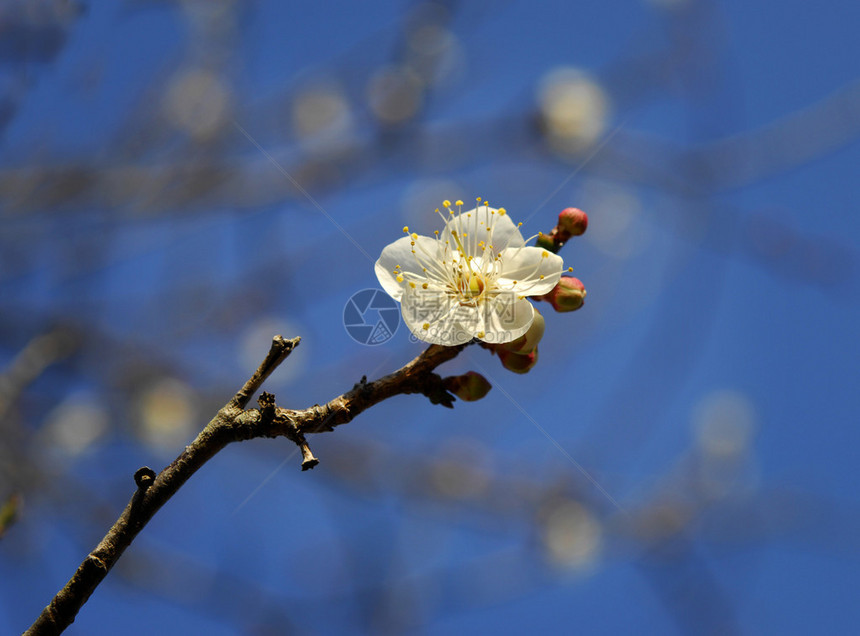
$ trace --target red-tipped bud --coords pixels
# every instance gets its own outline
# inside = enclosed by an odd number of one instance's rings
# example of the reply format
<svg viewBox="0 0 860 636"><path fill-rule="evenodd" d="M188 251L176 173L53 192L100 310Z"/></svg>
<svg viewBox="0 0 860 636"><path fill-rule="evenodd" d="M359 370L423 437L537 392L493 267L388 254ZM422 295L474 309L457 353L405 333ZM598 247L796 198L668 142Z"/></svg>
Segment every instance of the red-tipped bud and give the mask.
<svg viewBox="0 0 860 636"><path fill-rule="evenodd" d="M521 354L499 349L497 352L503 366L507 369L516 373L523 374L527 373L536 365L538 358L538 351L536 347L533 351L527 354Z"/></svg>
<svg viewBox="0 0 860 636"><path fill-rule="evenodd" d="M445 388L463 401L475 401L485 397L491 388L491 384L481 375L472 371L470 371L463 375L445 378Z"/></svg>
<svg viewBox="0 0 860 636"><path fill-rule="evenodd" d="M554 309L559 312L568 312L577 310L583 306L586 295L586 291L583 284L579 279L574 277L562 276L557 284L552 291L541 298L551 303Z"/></svg>
<svg viewBox="0 0 860 636"><path fill-rule="evenodd" d="M544 334L545 328L545 320L536 308L534 319L528 331L522 336L511 342L498 345L506 351L523 354L532 352L537 346Z"/></svg>
<svg viewBox="0 0 860 636"><path fill-rule="evenodd" d="M588 225L588 218L586 213L579 209L571 207L565 209L560 213L557 226L559 234L566 234L569 236L579 236L585 233Z"/></svg>

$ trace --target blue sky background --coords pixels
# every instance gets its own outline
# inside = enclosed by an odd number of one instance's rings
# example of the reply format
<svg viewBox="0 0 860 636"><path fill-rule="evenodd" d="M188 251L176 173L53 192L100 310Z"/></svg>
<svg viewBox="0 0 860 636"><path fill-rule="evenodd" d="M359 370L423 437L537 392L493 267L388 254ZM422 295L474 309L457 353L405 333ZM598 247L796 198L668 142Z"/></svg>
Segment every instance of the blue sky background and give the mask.
<svg viewBox="0 0 860 636"><path fill-rule="evenodd" d="M361 378L388 374L422 351L403 327L383 346L360 346L342 328L343 307L353 292L377 286L372 263L405 225L430 234L440 200L483 196L523 222L526 235L553 228L558 210L573 205L589 212L589 231L560 252L589 290L583 310L559 315L543 304L547 327L538 365L526 376L511 374L484 350L472 347L440 372L481 371L495 387L485 399L446 410L413 395L390 399L335 432L309 440L322 464L302 474L295 448L285 440L257 440L229 447L206 465L150 523L80 613L69 633L639 633L852 633L860 617L855 600L860 549L860 499L856 488L859 338L857 185L860 125L856 3L682 0L416 3L410 2L42 2L0 4L0 370L0 502L18 501L18 517L0 539L0 633L19 633L33 620L126 505L138 466L164 467L247 378L277 333L302 336L302 344L266 385L283 406L302 408L334 398Z"/></svg>

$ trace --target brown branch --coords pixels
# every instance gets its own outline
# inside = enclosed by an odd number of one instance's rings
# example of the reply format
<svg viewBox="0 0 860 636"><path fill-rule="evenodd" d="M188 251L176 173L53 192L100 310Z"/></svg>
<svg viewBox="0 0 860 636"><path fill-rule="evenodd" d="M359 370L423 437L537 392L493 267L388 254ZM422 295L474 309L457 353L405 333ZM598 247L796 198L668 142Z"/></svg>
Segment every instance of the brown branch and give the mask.
<svg viewBox="0 0 860 636"><path fill-rule="evenodd" d="M61 589L24 635L59 634L72 623L80 609L126 549L154 515L202 465L231 442L263 437L286 436L299 446L303 455L302 470L313 468L318 462L310 450L304 435L333 430L336 426L347 423L364 410L394 395L416 393L426 395L432 402L451 407L455 398L445 390L443 379L433 372L439 365L456 357L465 345L446 347L433 345L398 371L370 383L364 377L351 390L322 406L296 411L277 407L272 394L264 393L259 398L260 409L243 410L252 396L268 377L299 343L299 337L289 340L277 335L268 354L255 373L235 396L223 407L184 451L157 475L146 466L134 473L137 489L124 511L95 549L86 557L67 584Z"/></svg>

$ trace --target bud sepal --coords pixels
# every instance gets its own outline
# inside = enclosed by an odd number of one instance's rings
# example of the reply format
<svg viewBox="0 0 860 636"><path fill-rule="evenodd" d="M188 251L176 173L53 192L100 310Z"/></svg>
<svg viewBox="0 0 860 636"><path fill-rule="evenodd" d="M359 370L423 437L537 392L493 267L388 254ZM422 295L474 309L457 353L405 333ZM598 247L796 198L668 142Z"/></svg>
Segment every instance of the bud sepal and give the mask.
<svg viewBox="0 0 860 636"><path fill-rule="evenodd" d="M508 351L501 349L497 349L497 354L504 368L519 374L524 374L529 372L537 364L538 358L538 349L536 348L528 354L521 354Z"/></svg>
<svg viewBox="0 0 860 636"><path fill-rule="evenodd" d="M469 402L481 399L487 395L492 386L483 376L473 371L471 371L459 376L451 376L444 379L444 383L446 390L455 395L461 400Z"/></svg>

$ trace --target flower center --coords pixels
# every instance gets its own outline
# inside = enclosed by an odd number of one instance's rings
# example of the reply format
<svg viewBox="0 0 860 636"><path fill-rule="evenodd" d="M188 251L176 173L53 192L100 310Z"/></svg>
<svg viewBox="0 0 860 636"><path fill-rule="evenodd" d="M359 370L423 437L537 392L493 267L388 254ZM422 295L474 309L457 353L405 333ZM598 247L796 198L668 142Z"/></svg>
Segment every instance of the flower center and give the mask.
<svg viewBox="0 0 860 636"><path fill-rule="evenodd" d="M469 290L472 295L479 294L483 292L485 285L484 278L479 274L472 274L469 279Z"/></svg>
<svg viewBox="0 0 860 636"><path fill-rule="evenodd" d="M461 304L472 304L472 301L482 295L487 285L484 277L481 273L471 272L460 272L457 277L456 289L461 299Z"/></svg>

